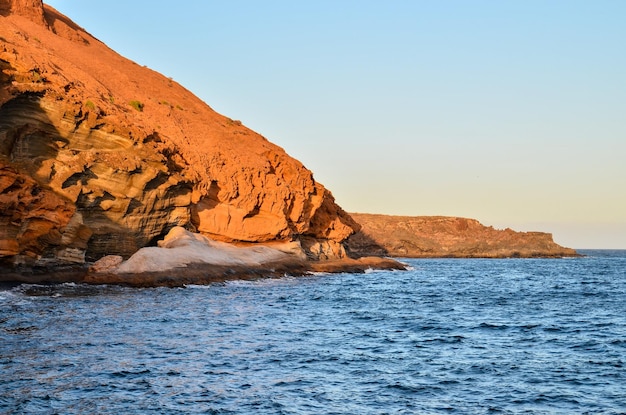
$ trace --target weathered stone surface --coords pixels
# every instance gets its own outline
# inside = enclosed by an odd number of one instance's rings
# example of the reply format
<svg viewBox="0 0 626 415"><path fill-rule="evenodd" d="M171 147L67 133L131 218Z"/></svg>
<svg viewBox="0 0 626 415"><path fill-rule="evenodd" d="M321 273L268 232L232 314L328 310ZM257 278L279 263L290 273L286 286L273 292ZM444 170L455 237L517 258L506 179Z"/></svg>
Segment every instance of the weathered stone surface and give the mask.
<svg viewBox="0 0 626 415"><path fill-rule="evenodd" d="M79 262L84 255L87 241L91 235L90 230L83 224L82 216L71 202L52 191L41 186L29 176L8 165L6 160L0 156L0 259L8 260L17 263L31 263L46 255L56 257L62 262Z"/></svg>
<svg viewBox="0 0 626 415"><path fill-rule="evenodd" d="M84 253L86 261L95 261L106 255L118 255L127 258L142 247L153 245L176 225L200 232L217 240L235 242L262 242L306 238L315 249L306 253L313 259L343 254L340 243L359 227L336 205L330 192L314 180L312 173L283 150L241 124L219 114L176 82L120 56L52 8L36 0L0 0L0 155L6 164L63 202L80 221L80 232L76 230L77 218L70 224L71 215L61 215L47 232L66 226L80 246L52 243L39 237L18 237L15 230L6 231L0 244L0 256L15 258L16 253L78 261ZM13 217L23 214L7 204L3 215ZM57 209L44 203L41 208L56 216ZM50 246L61 247L52 254Z"/></svg>
<svg viewBox="0 0 626 415"><path fill-rule="evenodd" d="M0 0L0 15L7 15L11 14L24 17L39 24L45 25L43 4L42 0Z"/></svg>
<svg viewBox="0 0 626 415"><path fill-rule="evenodd" d="M556 257L577 256L576 250L562 247L554 242L551 234L540 232L517 232L510 229L500 230L485 226L473 219L453 217L435 217L423 216L411 217L352 213L351 216L361 225L362 229L347 240L347 250L352 256L369 255L385 255L397 257L470 257L492 258L515 257Z"/></svg>
<svg viewBox="0 0 626 415"><path fill-rule="evenodd" d="M92 264L89 269L89 272L93 273L97 273L114 272L122 263L124 261L122 257L118 255L108 255L101 258Z"/></svg>
<svg viewBox="0 0 626 415"><path fill-rule="evenodd" d="M214 264L208 267L203 264L192 264L183 269L154 272L130 273L132 274L111 272L91 273L77 277L73 281L90 284L115 284L139 287L147 287L162 286L175 287L193 284L204 284L234 280L250 280L280 277L287 275L294 276L306 275L312 272L336 273L340 272L363 273L373 269L405 270L406 266L396 261L387 258L369 257L367 258L334 260L330 261L281 261L251 266L243 265L224 265ZM58 280L52 280L47 276L36 275L32 276L19 275L20 280L26 282L58 282ZM0 274L0 282L4 275Z"/></svg>
<svg viewBox="0 0 626 415"><path fill-rule="evenodd" d="M174 227L156 247L146 247L139 250L126 261L122 262L113 272L120 274L137 274L180 269L196 264L203 264L248 267L252 268L274 263L299 263L306 259L303 252L293 249L293 243L272 244L272 246L257 244L250 246L236 246L226 243L212 240L200 234L187 231L181 227Z"/></svg>

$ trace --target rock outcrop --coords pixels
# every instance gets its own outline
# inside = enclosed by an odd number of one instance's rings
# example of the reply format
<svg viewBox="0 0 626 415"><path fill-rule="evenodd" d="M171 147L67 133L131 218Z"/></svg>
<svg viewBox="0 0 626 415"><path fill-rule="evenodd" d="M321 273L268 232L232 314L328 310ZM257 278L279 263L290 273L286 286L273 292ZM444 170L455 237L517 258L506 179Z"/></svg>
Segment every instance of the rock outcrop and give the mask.
<svg viewBox="0 0 626 415"><path fill-rule="evenodd" d="M157 272L164 270L174 270L196 264L203 264L247 267L251 268L258 267L271 263L301 262L307 259L297 242L290 242L276 243L271 245L236 246L227 243L214 241L200 234L187 231L181 227L174 227L156 247L144 247L131 256L127 261L122 262L116 267L107 271L119 274L133 274ZM105 260L110 257L105 257L100 261Z"/></svg>
<svg viewBox="0 0 626 415"><path fill-rule="evenodd" d="M10 258L17 264L34 257L51 257L60 259L66 262L84 263L84 254L91 232L83 223L82 216L71 202L51 191L42 187L31 178L11 167L0 158L0 259Z"/></svg>
<svg viewBox="0 0 626 415"><path fill-rule="evenodd" d="M353 213L350 215L362 226L361 230L349 238L347 242L348 253L354 256L367 255L384 255L396 257L428 258L437 257L488 258L523 257L559 257L578 256L575 250L560 246L553 241L551 234L542 232L517 232L510 229L500 230L482 225L476 220L456 217L426 216L410 217Z"/></svg>
<svg viewBox="0 0 626 415"><path fill-rule="evenodd" d="M335 202L330 192L314 180L312 173L277 146L235 120L222 116L176 82L118 55L66 17L38 0L0 0L0 184L0 221L0 258L6 262L77 261L95 261L106 255L130 256L142 247L154 245L176 226L222 241L233 242L300 241L310 259L331 259L346 256L341 243L359 227Z"/></svg>
<svg viewBox="0 0 626 415"><path fill-rule="evenodd" d="M11 14L21 16L41 25L46 25L46 20L45 22L43 4L41 0L0 0L0 15L7 15Z"/></svg>

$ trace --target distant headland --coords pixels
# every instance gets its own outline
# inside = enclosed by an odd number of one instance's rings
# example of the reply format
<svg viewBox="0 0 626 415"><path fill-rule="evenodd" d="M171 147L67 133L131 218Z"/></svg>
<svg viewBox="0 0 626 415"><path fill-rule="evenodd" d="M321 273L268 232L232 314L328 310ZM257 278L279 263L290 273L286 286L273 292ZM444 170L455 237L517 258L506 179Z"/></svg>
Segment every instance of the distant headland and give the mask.
<svg viewBox="0 0 626 415"><path fill-rule="evenodd" d="M350 214L362 227L357 233L349 238L347 242L348 251L354 255L386 255L396 257L427 258L439 257L466 258L499 258L566 257L579 256L575 250L562 247L554 242L551 234L542 232L517 232L510 229L499 230L483 225L476 220L456 217L432 216L417 216L413 217L352 213Z"/></svg>

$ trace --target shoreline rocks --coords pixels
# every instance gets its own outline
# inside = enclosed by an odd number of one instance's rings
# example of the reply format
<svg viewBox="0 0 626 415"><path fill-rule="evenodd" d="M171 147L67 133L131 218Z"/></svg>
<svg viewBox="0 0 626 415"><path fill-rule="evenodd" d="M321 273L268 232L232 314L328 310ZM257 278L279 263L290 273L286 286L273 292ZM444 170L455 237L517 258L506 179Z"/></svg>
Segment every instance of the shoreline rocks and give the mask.
<svg viewBox="0 0 626 415"><path fill-rule="evenodd" d="M357 273L365 272L369 269L386 269L405 270L406 266L392 259L375 257L367 257L356 259L348 258L312 261L308 259L304 250L299 243L291 242L237 245L212 240L200 234L190 232L181 227L175 227L154 247L142 248L126 260L116 255L105 256L91 265L71 264L60 265L51 261L47 266L40 262L37 266L0 269L0 282L42 284L65 283L108 284L138 287L152 287L159 286L176 287L192 284L205 284L239 279L246 280L287 276L302 276L317 272L330 273L346 272Z"/></svg>

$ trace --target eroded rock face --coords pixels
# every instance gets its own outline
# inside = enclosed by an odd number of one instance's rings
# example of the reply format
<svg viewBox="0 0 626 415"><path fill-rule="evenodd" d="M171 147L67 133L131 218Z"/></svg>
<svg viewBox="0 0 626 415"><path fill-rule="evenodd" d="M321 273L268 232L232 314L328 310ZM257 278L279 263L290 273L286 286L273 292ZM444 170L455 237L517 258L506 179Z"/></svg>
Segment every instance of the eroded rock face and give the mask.
<svg viewBox="0 0 626 415"><path fill-rule="evenodd" d="M347 240L347 250L353 256L368 255L385 255L397 257L452 257L475 258L536 257L556 257L577 256L576 251L559 245L554 242L551 234L542 232L517 232L510 229L499 230L479 224L478 220L454 217L437 217L421 216L412 217L351 213L352 217L362 226L361 230Z"/></svg>
<svg viewBox="0 0 626 415"><path fill-rule="evenodd" d="M88 261L94 261L106 255L119 255L126 258L143 246L153 245L172 228L178 226L203 233L216 240L256 242L309 238L328 248L324 251L343 255L340 243L359 226L336 205L330 192L314 180L311 172L281 149L238 122L218 114L192 94L170 79L121 57L56 11L36 0L0 0L0 154L5 164L60 199L81 218L81 222L91 233L83 253ZM25 250L21 240L9 238L5 235L5 256ZM50 253L50 245L39 237L40 245L28 252ZM79 258L81 253L65 251L65 258ZM60 229L70 221L65 216L55 226ZM15 209L5 216L20 215Z"/></svg>
<svg viewBox="0 0 626 415"><path fill-rule="evenodd" d="M22 93L4 104L0 109L0 133L2 154L40 183L70 202L81 214L92 232L87 253L87 259L96 259L104 253L128 256L166 231L168 227L187 224L190 219L189 208L193 184L181 175L180 170L168 165L168 159L160 153L158 147L147 142L139 146L130 139L90 127L89 115L84 116L81 108L64 107L38 94Z"/></svg>
<svg viewBox="0 0 626 415"><path fill-rule="evenodd" d="M43 3L42 0L0 0L0 15L7 15L11 14L21 16L39 24L45 24Z"/></svg>
<svg viewBox="0 0 626 415"><path fill-rule="evenodd" d="M48 189L43 188L27 174L22 173L10 166L4 159L0 157L0 259L10 258L17 263L32 263L45 255L52 256L63 262L84 262L85 251L91 234L90 229L84 225L82 216L71 202Z"/></svg>

